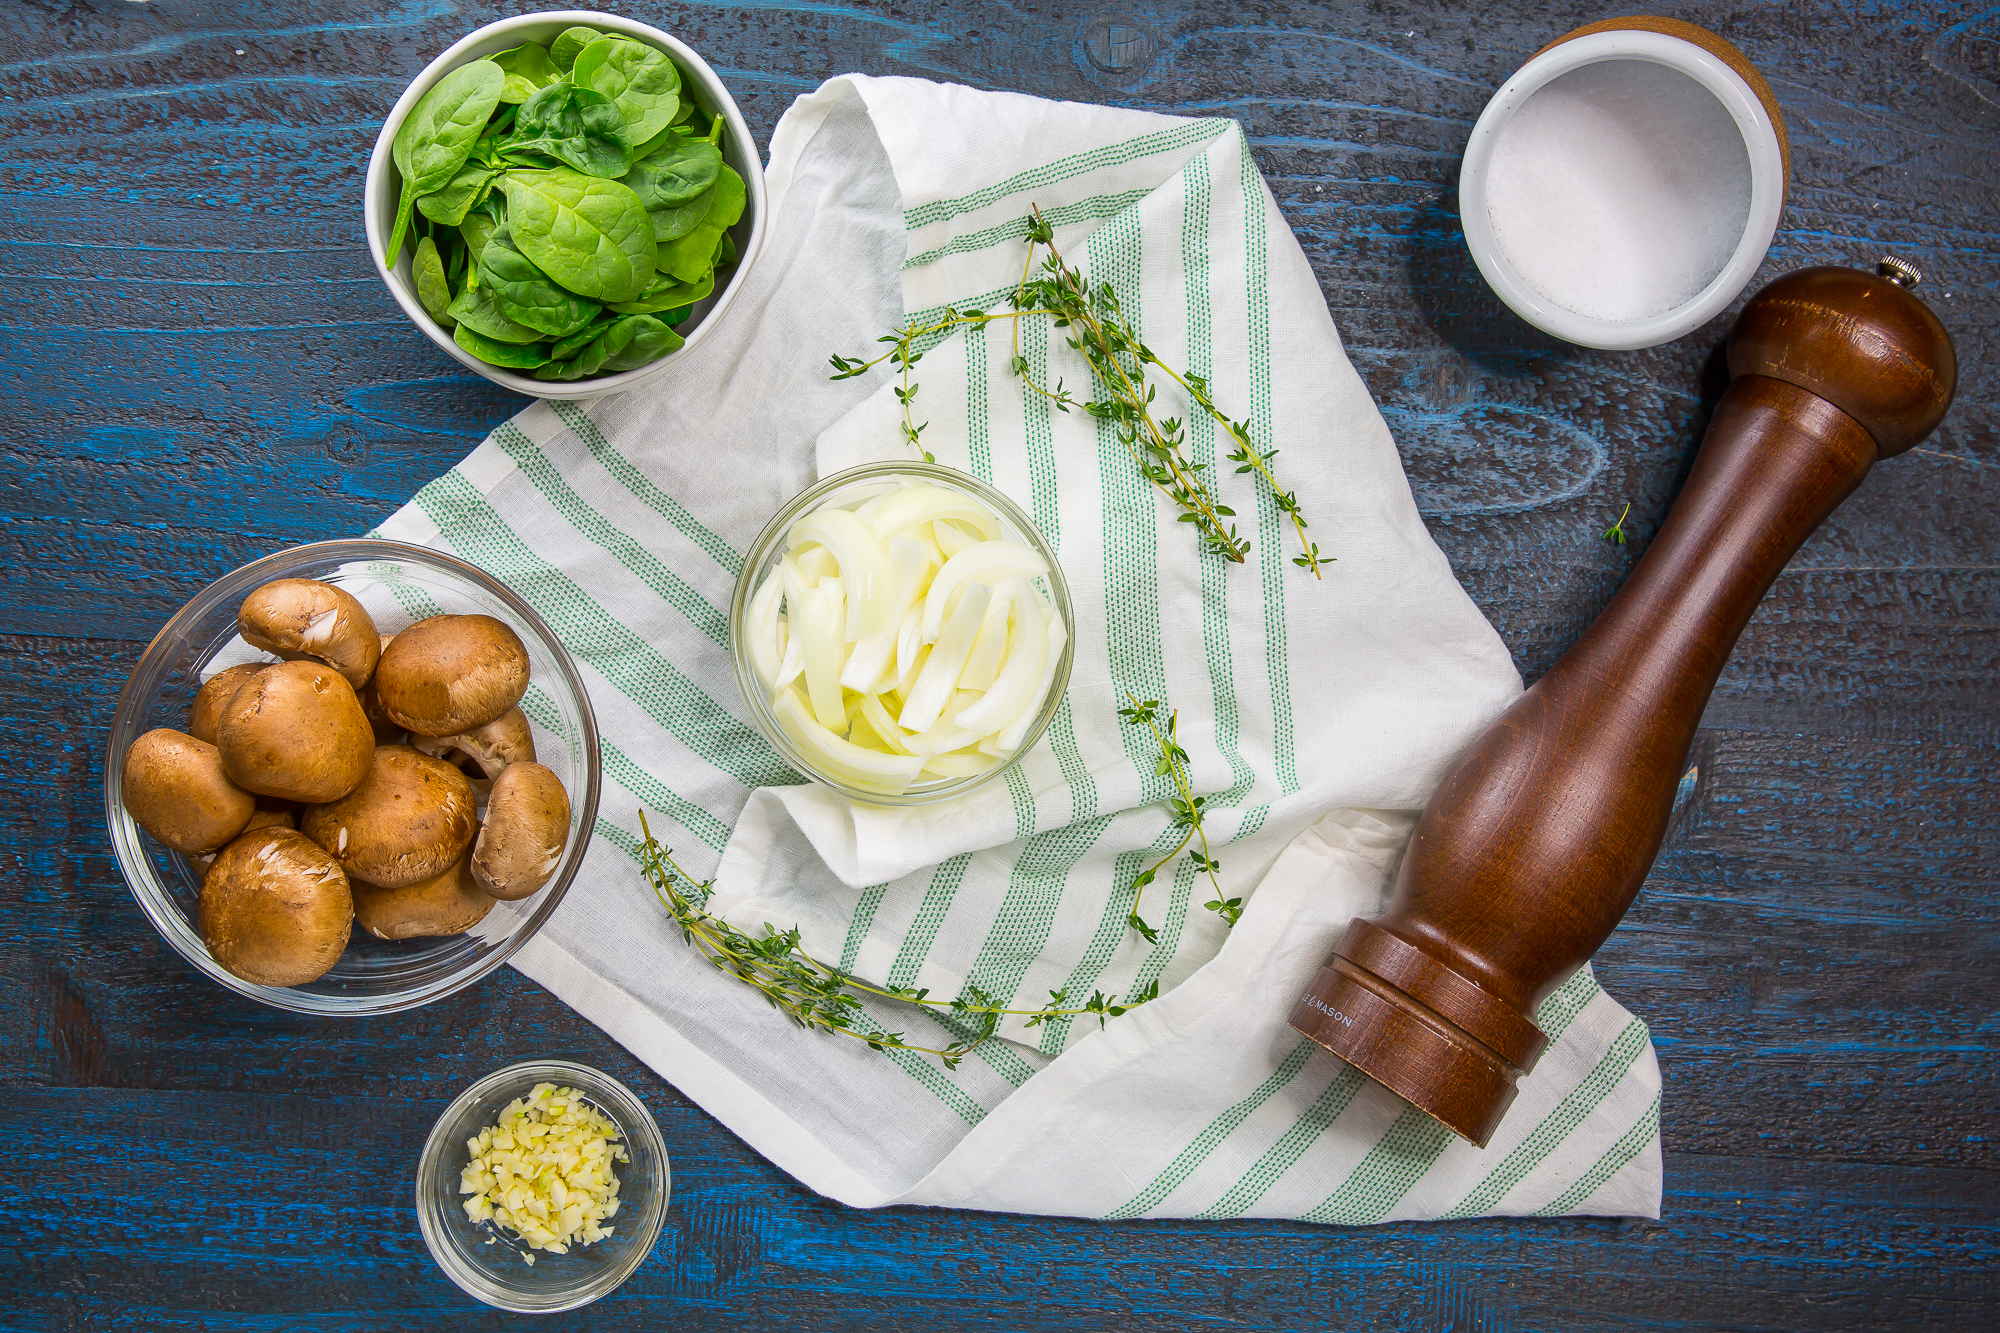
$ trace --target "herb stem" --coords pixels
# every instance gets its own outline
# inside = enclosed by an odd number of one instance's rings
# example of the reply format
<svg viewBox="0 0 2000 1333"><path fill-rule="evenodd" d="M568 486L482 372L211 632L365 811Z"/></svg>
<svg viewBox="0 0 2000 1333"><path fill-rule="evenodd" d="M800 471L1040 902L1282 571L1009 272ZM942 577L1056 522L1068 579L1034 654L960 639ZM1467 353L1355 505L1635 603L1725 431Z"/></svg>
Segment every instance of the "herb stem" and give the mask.
<svg viewBox="0 0 2000 1333"><path fill-rule="evenodd" d="M801 950L797 928L782 933L767 925L764 938L753 938L704 910L713 881L696 882L652 836L645 812L641 811L641 864L650 885L681 931L684 939L712 965L753 987L796 1024L812 1030L838 1033L863 1042L878 1051L904 1051L935 1056L949 1069L996 1034L1000 1017L1021 1016L1030 1028L1063 1016L1096 1015L1102 1023L1158 996L1157 980L1131 1001L1119 1005L1098 991L1083 1005L1069 1006L1066 991L1051 991L1049 1002L1035 1010L995 1005L978 987L967 986L965 995L950 1001L930 998L927 990L869 984ZM854 1025L863 1018L858 993L918 1005L943 1021L948 1016L974 1021L971 1034L942 1048L904 1041L902 1034L859 1030Z"/></svg>
<svg viewBox="0 0 2000 1333"><path fill-rule="evenodd" d="M1007 313L945 311L945 318L919 328L914 325L879 338L891 349L873 360L832 355L833 379L855 377L892 358L901 372L895 392L902 407L905 441L927 461L936 461L920 442L926 426L915 421L913 402L920 386L911 379L913 368L923 355L916 345L922 339L960 325L982 326L996 319L1012 319L1011 366L1030 390L1066 412L1076 403L1060 382L1052 389L1034 379L1021 352L1020 317L1043 314L1074 333L1068 344L1082 355L1107 392L1107 399L1080 404L1092 416L1111 423L1140 473L1183 509L1181 521L1195 523L1204 549L1234 563L1244 563L1251 545L1225 521L1235 515L1199 475L1211 464L1194 462L1185 452L1185 428L1178 419L1157 420L1151 412L1154 390L1146 384L1144 366L1158 366L1185 393L1190 403L1222 426L1236 446L1227 456L1238 472L1260 475L1278 509L1290 517L1303 549L1294 562L1321 579L1323 558L1306 534L1307 522L1295 493L1282 490L1269 461L1278 451L1255 448L1246 423L1232 422L1215 407L1205 378L1177 372L1160 361L1124 321L1118 297L1108 283L1092 283L1068 265L1053 241L1053 228L1037 206L1031 205L1022 270ZM1037 248L1047 249L1043 278L1033 278Z"/></svg>

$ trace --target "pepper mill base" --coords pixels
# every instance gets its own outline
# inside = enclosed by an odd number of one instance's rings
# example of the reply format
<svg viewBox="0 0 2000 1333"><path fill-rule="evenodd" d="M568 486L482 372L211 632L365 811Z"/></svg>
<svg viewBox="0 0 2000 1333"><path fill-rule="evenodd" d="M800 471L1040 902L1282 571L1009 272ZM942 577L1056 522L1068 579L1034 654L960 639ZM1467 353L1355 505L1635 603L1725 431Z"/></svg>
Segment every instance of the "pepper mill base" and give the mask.
<svg viewBox="0 0 2000 1333"><path fill-rule="evenodd" d="M1548 1038L1523 1014L1410 943L1368 921L1356 920L1290 1015L1289 1025L1476 1145L1484 1147L1515 1097L1517 1079L1533 1067Z"/></svg>

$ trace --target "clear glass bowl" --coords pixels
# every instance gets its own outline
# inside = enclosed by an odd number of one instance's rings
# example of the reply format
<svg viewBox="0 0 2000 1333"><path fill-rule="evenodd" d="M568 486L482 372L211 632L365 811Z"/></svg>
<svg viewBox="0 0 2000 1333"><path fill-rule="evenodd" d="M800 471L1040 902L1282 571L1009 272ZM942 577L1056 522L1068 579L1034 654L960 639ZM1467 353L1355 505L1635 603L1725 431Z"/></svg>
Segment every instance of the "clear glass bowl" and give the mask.
<svg viewBox="0 0 2000 1333"><path fill-rule="evenodd" d="M967 473L939 465L916 462L887 462L858 466L829 476L798 494L776 513L753 544L735 585L730 612L731 657L736 680L754 726L798 772L858 803L892 806L916 806L957 798L1008 771L1036 744L1052 720L1066 692L1074 657L1075 623L1069 589L1054 552L1021 509L1004 494ZM1049 574L1035 581L1060 616L1068 632L1051 683L1034 720L1013 756L967 777L926 780L895 796L854 786L814 765L782 727L748 657L743 630L750 600L782 556L790 526L803 515L832 503L859 503L897 479L919 479L965 494L995 512L1004 535L1026 543L1046 560Z"/></svg>
<svg viewBox="0 0 2000 1333"><path fill-rule="evenodd" d="M112 724L104 768L107 825L118 866L141 909L167 942L198 968L236 993L279 1008L320 1015L359 1016L398 1011L434 1001L474 983L512 955L552 915L583 859L599 801L599 747L594 717L583 684L565 648L530 607L495 577L452 555L391 541L348 539L283 550L239 568L203 589L161 629L139 660L120 698ZM210 955L193 924L203 870L192 858L164 847L142 831L122 806L123 754L135 738L157 726L185 730L193 697L207 675L240 661L273 660L236 636L236 609L250 591L270 581L290 577L316 578L342 586L364 603L384 634L437 613L487 613L513 627L531 658L531 686L521 705L533 728L538 760L561 778L572 804L569 842L546 888L525 900L497 903L483 920L463 935L386 941L356 928L342 957L326 975L304 986L276 987L249 982L224 970Z"/></svg>
<svg viewBox="0 0 2000 1333"><path fill-rule="evenodd" d="M617 1081L587 1066L563 1061L535 1061L510 1066L478 1080L455 1099L436 1122L419 1158L415 1197L420 1230L435 1261L460 1288L484 1303L516 1312L551 1313L577 1308L611 1293L645 1261L660 1233L671 1191L669 1159L656 1122L641 1101ZM494 1122L507 1104L544 1082L575 1089L616 1125L631 1161L616 1166L620 1203L611 1237L558 1254L536 1252L533 1266L524 1262L522 1243L492 1223L468 1221L458 1181L470 1157L467 1141Z"/></svg>

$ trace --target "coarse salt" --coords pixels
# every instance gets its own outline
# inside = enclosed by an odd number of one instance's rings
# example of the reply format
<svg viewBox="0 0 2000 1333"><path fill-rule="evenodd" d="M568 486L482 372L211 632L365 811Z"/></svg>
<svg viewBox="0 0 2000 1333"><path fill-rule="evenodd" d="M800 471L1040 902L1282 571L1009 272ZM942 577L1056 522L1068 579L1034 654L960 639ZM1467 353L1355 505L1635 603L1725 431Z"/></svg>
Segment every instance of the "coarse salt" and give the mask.
<svg viewBox="0 0 2000 1333"><path fill-rule="evenodd" d="M1553 80L1528 98L1500 130L1488 171L1487 210L1499 247L1520 278L1548 301L1586 317L1623 322L1661 314L1687 303L1722 271L1741 240L1748 221L1752 184L1749 154L1735 120L1709 89L1680 72L1649 60L1609 60L1582 66Z"/></svg>

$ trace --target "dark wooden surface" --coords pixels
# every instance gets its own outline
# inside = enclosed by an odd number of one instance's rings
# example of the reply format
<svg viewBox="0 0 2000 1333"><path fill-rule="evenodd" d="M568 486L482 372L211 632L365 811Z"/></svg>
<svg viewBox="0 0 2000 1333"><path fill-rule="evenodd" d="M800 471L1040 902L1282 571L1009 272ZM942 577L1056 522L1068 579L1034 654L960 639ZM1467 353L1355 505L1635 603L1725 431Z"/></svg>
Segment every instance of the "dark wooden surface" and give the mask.
<svg viewBox="0 0 2000 1333"><path fill-rule="evenodd" d="M407 1203L416 1149L447 1097L479 1074L524 1055L572 1056L607 1069L649 1098L675 1157L676 1202L653 1260L588 1318L591 1328L995 1329L1975 1329L1996 1323L1996 857L2000 855L2000 541L1994 350L2000 343L2000 12L1987 4L1679 3L1646 6L1720 29L1767 73L1792 126L1794 187L1764 278L1809 263L1911 258L1961 352L1961 400L1937 437L1880 468L1794 559L1751 624L1697 735L1699 777L1637 906L1598 959L1604 985L1651 1024L1664 1071L1665 1216L1326 1229L1279 1223L1106 1223L912 1210L851 1212L804 1192L567 1009L511 971L414 1015L337 1025L252 1008L199 977L149 932L115 873L101 827L101 740L123 676L157 626L201 583L280 545L366 530L521 404L459 371L405 324L372 273L358 220L363 164L382 115L411 73L461 33L518 3L22 0L0 12L0 267L7 296L0 479L0 904L0 1204L0 1324L27 1329L377 1329L502 1327L430 1266ZM616 4L685 36L724 73L761 138L793 96L848 68L1241 118L1397 440L1430 527L1531 678L1547 667L1608 599L1673 495L1720 385L1713 358L1728 316L1672 346L1635 354L1584 352L1536 335L1489 296L1461 247L1452 184L1469 125L1496 84L1549 37L1613 11L1582 3L1110 4L766 1L749 5ZM1597 539L1629 499L1636 546Z"/></svg>

